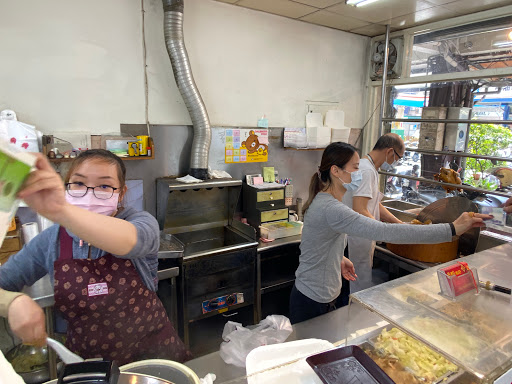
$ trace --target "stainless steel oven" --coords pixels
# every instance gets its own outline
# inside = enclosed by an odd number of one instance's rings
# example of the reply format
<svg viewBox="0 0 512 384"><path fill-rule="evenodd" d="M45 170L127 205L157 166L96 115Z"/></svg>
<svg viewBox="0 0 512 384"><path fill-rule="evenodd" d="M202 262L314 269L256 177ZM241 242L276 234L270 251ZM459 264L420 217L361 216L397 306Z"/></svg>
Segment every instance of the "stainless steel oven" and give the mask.
<svg viewBox="0 0 512 384"><path fill-rule="evenodd" d="M225 179L206 181L196 184L184 184L170 178L159 178L157 182L157 216L162 232L163 240L159 257L159 274L174 268L179 267L179 275L177 279L177 300L175 304L169 294L169 283L163 278L159 284L159 296L170 313L174 304L177 308L177 323L179 331L187 345L204 353L209 352L207 348L199 348L211 343L215 343L214 348L218 349L224 324L227 318L241 316L237 320L252 324L257 320L255 305L257 243L254 229L234 219L241 192L241 180ZM166 251L170 243L182 244L183 250L182 255Z"/></svg>

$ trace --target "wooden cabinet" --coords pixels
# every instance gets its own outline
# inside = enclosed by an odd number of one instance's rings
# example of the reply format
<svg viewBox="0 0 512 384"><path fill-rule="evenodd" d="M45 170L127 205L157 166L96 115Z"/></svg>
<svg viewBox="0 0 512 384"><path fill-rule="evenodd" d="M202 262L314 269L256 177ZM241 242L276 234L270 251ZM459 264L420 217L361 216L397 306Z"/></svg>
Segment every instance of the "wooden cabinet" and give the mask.
<svg viewBox="0 0 512 384"><path fill-rule="evenodd" d="M21 232L18 226L18 229L11 231L7 233L2 245L0 249L0 265L4 264L8 260L10 256L18 252L22 247Z"/></svg>

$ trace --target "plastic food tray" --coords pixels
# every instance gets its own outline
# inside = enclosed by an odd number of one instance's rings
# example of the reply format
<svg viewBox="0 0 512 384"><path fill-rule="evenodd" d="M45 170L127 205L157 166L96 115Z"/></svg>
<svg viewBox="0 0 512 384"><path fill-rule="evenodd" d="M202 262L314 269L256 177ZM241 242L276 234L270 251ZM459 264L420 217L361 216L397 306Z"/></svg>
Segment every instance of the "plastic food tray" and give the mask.
<svg viewBox="0 0 512 384"><path fill-rule="evenodd" d="M362 349L357 346L346 346L308 357L306 360L324 384L351 384L355 383L376 384L395 384L382 370Z"/></svg>

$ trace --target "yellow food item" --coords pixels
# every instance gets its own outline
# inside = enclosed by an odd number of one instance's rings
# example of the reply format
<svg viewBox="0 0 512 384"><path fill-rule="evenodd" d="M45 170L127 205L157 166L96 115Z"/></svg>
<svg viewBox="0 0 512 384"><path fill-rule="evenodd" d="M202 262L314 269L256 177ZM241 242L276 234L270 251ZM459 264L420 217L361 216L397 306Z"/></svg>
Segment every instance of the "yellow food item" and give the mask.
<svg viewBox="0 0 512 384"><path fill-rule="evenodd" d="M415 376L424 380L425 383L431 383L438 379L442 376L449 372L456 372L458 369L456 365L450 362L438 353L434 351L421 342L413 338L396 328L393 328L389 331L384 329L378 337L374 348L382 350L387 354L387 357L396 359L405 367L412 371Z"/></svg>
<svg viewBox="0 0 512 384"><path fill-rule="evenodd" d="M432 221L429 219L424 222L421 221L417 219L413 219L410 223L411 224L424 225L428 225L432 224Z"/></svg>

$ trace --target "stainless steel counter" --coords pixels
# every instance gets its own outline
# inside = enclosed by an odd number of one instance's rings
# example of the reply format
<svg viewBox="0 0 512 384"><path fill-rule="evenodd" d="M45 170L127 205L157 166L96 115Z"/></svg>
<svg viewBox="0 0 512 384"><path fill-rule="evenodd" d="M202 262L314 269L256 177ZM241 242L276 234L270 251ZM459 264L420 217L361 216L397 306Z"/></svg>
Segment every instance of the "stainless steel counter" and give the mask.
<svg viewBox="0 0 512 384"><path fill-rule="evenodd" d="M334 344L344 341L346 334L346 329L363 329L377 325L374 319L369 319L366 315L367 313L360 307L352 307L349 314L349 307L346 306L339 309L316 318L297 324L293 325L293 331L286 341L290 341L313 338L326 340ZM227 383L234 384L243 384L247 383L245 368L238 367L225 363L220 356L219 352L215 352L190 361L185 364L193 370L201 378L210 373L214 373L217 377L215 384Z"/></svg>
<svg viewBox="0 0 512 384"><path fill-rule="evenodd" d="M257 248L258 252L266 251L274 248L286 245L293 244L299 244L301 241L301 235L296 235L294 236L286 237L274 240L270 242L264 242L260 240L259 239L259 244Z"/></svg>
<svg viewBox="0 0 512 384"><path fill-rule="evenodd" d="M361 336L367 333L369 328L377 326L381 319L375 314L364 309L360 305L347 306L322 316L294 325L293 332L286 341L290 341L311 338L324 339L336 345L343 343L349 331L351 335ZM216 384L247 384L245 369L224 363L218 351L190 361L185 364L195 371L199 377L203 377L208 373L213 373L217 375ZM504 258L512 255L512 244L508 243L464 258L470 262L481 261L485 260L485 266L482 270L482 278L490 279L499 284L510 286L510 281L503 281L492 274L492 260L498 258ZM357 340L353 341L357 344Z"/></svg>

